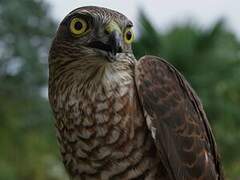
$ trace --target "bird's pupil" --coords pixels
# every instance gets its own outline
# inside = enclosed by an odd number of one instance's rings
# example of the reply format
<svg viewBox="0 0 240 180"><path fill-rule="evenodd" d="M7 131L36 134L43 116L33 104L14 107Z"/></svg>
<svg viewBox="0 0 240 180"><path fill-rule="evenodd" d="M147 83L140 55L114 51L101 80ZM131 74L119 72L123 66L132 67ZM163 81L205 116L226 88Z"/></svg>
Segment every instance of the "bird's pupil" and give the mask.
<svg viewBox="0 0 240 180"><path fill-rule="evenodd" d="M126 34L126 37L129 41L131 39L132 35L132 34L129 30Z"/></svg>
<svg viewBox="0 0 240 180"><path fill-rule="evenodd" d="M81 22L76 22L74 27L75 27L76 30L81 30L83 26Z"/></svg>

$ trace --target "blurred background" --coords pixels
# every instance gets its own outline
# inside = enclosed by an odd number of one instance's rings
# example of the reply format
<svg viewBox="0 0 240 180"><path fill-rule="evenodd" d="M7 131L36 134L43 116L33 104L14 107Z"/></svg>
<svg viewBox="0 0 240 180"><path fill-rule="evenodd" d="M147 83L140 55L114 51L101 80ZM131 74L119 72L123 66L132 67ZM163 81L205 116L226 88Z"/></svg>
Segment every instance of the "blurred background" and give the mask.
<svg viewBox="0 0 240 180"><path fill-rule="evenodd" d="M222 158L226 176L230 179L240 179L240 54L240 2L233 0L209 0L195 1L189 0L175 1L151 0L147 1L141 0L116 1L108 0L89 0L84 2L75 0L62 1L56 0L0 0L0 127L0 180L68 180L62 165L55 136L54 122L47 99L47 90L48 68L47 62L49 46L60 21L68 12L77 7L85 5L96 5L103 6L117 10L123 13L133 20L137 37L134 44L134 52L137 58L147 53L163 57L176 66L190 82L201 98L213 129Z"/></svg>

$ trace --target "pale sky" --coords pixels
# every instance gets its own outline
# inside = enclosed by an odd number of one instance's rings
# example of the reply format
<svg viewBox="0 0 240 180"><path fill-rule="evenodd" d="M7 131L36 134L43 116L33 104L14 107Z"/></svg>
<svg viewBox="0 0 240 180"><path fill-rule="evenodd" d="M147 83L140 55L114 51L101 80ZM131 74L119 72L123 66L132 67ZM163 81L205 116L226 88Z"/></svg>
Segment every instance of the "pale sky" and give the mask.
<svg viewBox="0 0 240 180"><path fill-rule="evenodd" d="M228 25L228 27L234 31L240 39L240 0L180 0L182 1L175 0L45 0L51 5L52 9L51 15L55 18L58 22L62 20L66 14L72 10L78 7L83 6L87 6L92 5L105 7L116 10L124 14L136 24L137 24L138 10L141 7L147 15L157 27L161 30L165 30L173 24L177 23L188 22L191 18L191 22L192 22L204 27L207 27L215 22L221 18L226 18Z"/></svg>

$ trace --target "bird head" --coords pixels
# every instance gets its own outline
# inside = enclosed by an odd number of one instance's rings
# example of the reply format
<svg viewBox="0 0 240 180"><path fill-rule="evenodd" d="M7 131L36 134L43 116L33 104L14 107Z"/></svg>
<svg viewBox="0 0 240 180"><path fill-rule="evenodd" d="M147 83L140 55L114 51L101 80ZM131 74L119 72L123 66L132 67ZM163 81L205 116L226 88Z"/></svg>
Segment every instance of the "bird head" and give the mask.
<svg viewBox="0 0 240 180"><path fill-rule="evenodd" d="M133 24L127 17L116 11L100 7L89 6L87 7L81 7L74 10L67 15L60 24L57 32L52 44L49 55L49 87L61 87L66 85L69 88L74 85L74 82L88 88L81 88L88 92L89 88L93 90L100 85L107 87L115 86L113 82L120 82L130 78L135 60L132 50L131 44L134 38L134 36L132 28Z"/></svg>
<svg viewBox="0 0 240 180"><path fill-rule="evenodd" d="M86 7L81 7L72 11L64 18L59 27L54 41L52 45L51 52L53 52L53 56L57 58L66 56L65 61L70 57L73 59L84 60L96 60L104 62L113 62L117 60L120 54L127 54L132 52L131 44L134 38L132 27L133 25L131 21L126 17L120 13L109 9L99 7L90 6Z"/></svg>

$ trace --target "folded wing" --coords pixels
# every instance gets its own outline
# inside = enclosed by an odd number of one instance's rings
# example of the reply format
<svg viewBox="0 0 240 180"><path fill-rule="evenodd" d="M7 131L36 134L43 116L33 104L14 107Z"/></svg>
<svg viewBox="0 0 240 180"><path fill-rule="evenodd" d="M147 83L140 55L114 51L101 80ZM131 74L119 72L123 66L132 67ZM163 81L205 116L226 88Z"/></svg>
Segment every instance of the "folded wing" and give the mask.
<svg viewBox="0 0 240 180"><path fill-rule="evenodd" d="M153 56L145 56L137 62L135 70L135 79L140 101L144 112L148 127L152 134L161 160L168 172L171 179L185 180L190 179L205 179L209 180L216 179L223 179L223 175L218 154L216 149L216 145L210 126L200 101L198 97L182 75L171 65L165 61Z"/></svg>

